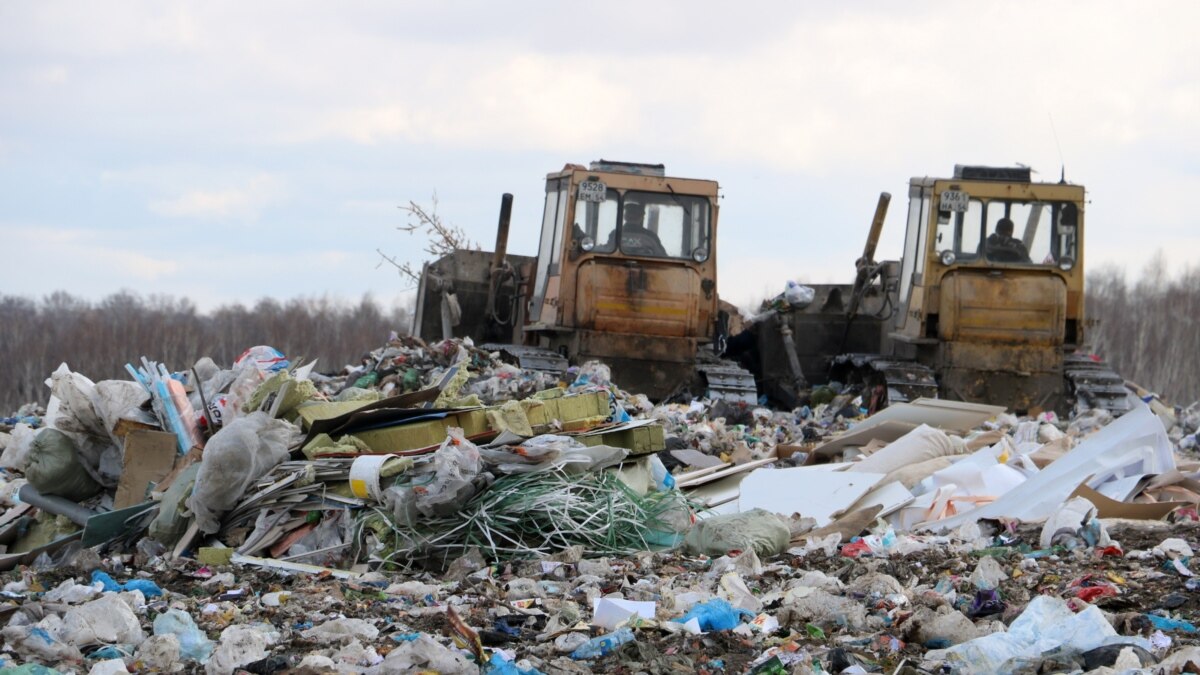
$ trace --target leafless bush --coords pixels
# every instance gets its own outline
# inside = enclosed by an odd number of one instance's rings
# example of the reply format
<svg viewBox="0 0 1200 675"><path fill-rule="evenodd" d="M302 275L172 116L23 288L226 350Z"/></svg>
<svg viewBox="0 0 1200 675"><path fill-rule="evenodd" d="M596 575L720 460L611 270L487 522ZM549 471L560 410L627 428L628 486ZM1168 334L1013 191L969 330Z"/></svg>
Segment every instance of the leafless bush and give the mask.
<svg viewBox="0 0 1200 675"><path fill-rule="evenodd" d="M28 402L46 402L49 393L42 381L62 362L93 379L127 379L123 365L136 362L144 355L177 370L189 367L201 356L211 356L217 363L228 365L249 347L262 344L274 346L294 358L319 359L318 370L335 372L348 363L356 362L362 353L385 342L390 331L408 332L410 321L409 310L400 308L385 313L369 295L353 306L326 298L298 298L283 302L264 298L250 308L235 303L202 315L189 300L156 295L142 296L127 291L111 295L94 304L61 291L37 301L24 297L0 295L0 416Z"/></svg>
<svg viewBox="0 0 1200 675"><path fill-rule="evenodd" d="M408 205L399 207L408 214L408 222L396 228L411 235L420 234L426 237L426 244L423 251L429 255L429 260L436 260L458 249L480 250L479 244L472 241L460 227L445 222L437 212L438 201L436 193L432 196L430 208L426 208L414 201L410 201ZM419 281L421 271L420 267L414 267L410 261L401 262L394 256L389 256L377 247L377 252L381 258L380 264L389 263L399 271L400 275L415 284Z"/></svg>

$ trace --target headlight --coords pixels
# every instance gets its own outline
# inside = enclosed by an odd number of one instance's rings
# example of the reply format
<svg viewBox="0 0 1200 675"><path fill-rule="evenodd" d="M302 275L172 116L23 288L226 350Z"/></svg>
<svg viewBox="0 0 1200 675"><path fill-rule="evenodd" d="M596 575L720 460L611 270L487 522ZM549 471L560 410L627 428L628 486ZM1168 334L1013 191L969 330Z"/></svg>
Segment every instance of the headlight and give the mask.
<svg viewBox="0 0 1200 675"><path fill-rule="evenodd" d="M594 249L595 243L593 238L589 236L586 236L580 240L580 246L581 250L585 252L589 252Z"/></svg>
<svg viewBox="0 0 1200 675"><path fill-rule="evenodd" d="M952 265L956 261L956 257L953 251L949 249L943 250L940 254L940 260L943 265L948 266Z"/></svg>
<svg viewBox="0 0 1200 675"><path fill-rule="evenodd" d="M1075 262L1072 258L1066 257L1060 258L1059 265L1060 269L1064 271L1070 271L1074 266Z"/></svg>
<svg viewBox="0 0 1200 675"><path fill-rule="evenodd" d="M709 257L709 253L707 247L702 246L693 250L692 255L693 260L698 263L703 263L707 261Z"/></svg>

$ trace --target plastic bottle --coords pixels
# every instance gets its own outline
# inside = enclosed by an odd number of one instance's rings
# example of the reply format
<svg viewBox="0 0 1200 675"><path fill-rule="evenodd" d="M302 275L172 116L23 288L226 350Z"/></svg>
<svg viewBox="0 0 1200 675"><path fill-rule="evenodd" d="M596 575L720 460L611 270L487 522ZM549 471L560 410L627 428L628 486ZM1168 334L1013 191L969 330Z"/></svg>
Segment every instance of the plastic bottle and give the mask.
<svg viewBox="0 0 1200 675"><path fill-rule="evenodd" d="M609 654L622 644L633 641L636 637L630 628L622 628L611 633L593 638L575 649L571 654L571 658L577 660L596 658Z"/></svg>

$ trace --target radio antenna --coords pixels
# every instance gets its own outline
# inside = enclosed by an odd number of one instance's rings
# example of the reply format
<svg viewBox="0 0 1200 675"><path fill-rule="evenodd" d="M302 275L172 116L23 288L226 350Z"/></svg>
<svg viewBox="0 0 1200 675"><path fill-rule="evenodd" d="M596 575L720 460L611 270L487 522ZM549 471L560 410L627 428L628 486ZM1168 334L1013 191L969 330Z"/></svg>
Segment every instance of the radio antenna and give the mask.
<svg viewBox="0 0 1200 675"><path fill-rule="evenodd" d="M1061 145L1053 118L1052 112L1048 111L1049 120L1059 157L1060 161L1060 182L1065 184L1065 159L1064 161Z"/></svg>

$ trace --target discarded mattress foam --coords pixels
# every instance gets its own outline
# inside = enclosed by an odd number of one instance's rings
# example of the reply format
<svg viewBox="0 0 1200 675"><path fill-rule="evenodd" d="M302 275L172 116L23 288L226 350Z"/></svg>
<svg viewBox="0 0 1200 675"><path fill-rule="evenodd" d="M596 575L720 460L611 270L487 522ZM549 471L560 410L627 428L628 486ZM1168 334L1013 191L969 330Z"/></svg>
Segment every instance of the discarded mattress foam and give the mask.
<svg viewBox="0 0 1200 675"><path fill-rule="evenodd" d="M1160 420L1143 404L1138 403L1130 412L1088 437L1076 447L1039 472L988 504L944 519L920 523L918 527L944 531L984 518L1008 517L1027 522L1041 521L1048 517L1067 500L1076 487L1085 481L1093 489L1109 481L1139 474L1165 472L1175 468L1174 451Z"/></svg>

